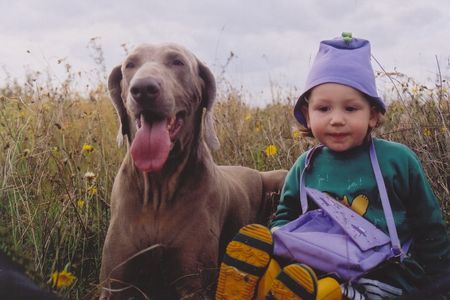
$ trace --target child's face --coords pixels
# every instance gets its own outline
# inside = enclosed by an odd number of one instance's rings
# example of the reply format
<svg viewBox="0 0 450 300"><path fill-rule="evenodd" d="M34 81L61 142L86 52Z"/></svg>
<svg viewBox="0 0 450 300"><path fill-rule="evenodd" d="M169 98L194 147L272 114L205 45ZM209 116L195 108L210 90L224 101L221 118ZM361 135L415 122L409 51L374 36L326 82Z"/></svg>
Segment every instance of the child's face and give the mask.
<svg viewBox="0 0 450 300"><path fill-rule="evenodd" d="M304 107L302 111L306 119L308 127L310 128L314 136L318 141L334 151L341 152L363 144L369 129L375 127L378 121L379 116L376 110L371 107L369 103L359 91L350 87L344 85L333 83L326 83L313 88L310 95L308 107Z"/></svg>

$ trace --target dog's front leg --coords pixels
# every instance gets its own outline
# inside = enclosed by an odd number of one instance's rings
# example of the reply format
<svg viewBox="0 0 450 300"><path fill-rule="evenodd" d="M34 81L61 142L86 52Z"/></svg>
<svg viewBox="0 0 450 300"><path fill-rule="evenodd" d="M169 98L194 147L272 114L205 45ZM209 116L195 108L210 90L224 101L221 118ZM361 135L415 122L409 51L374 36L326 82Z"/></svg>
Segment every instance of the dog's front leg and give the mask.
<svg viewBox="0 0 450 300"><path fill-rule="evenodd" d="M196 240L196 245L188 245L182 249L179 249L171 262L167 264L166 275L170 282L170 286L176 290L179 299L212 299L214 294L218 271L218 242L211 239L206 243L200 243Z"/></svg>
<svg viewBox="0 0 450 300"><path fill-rule="evenodd" d="M102 260L100 274L100 284L101 290L100 299L104 300L107 299L121 299L132 288L128 285L129 281L126 277L126 272L125 272L127 263L137 251L132 247L133 243L129 239L129 235L124 234L116 222L111 222L108 230L103 249ZM124 291L111 292L115 290L122 290Z"/></svg>

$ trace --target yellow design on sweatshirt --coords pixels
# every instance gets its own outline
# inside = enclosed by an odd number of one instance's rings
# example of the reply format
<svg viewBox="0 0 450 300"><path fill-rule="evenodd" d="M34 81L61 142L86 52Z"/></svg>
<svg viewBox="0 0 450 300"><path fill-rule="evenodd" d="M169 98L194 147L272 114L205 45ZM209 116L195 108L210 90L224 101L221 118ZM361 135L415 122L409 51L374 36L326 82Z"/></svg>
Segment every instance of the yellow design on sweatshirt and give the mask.
<svg viewBox="0 0 450 300"><path fill-rule="evenodd" d="M367 196L363 195L358 195L358 196L354 198L350 207L352 207L350 208L359 214L359 215L363 216L367 211L367 210L369 203Z"/></svg>
<svg viewBox="0 0 450 300"><path fill-rule="evenodd" d="M362 216L367 212L367 210L369 203L367 196L360 194L354 198L351 204L351 206L346 195L339 201L346 206L350 208L357 213Z"/></svg>
<svg viewBox="0 0 450 300"><path fill-rule="evenodd" d="M342 200L341 199L341 203L348 207L350 207L350 204L349 204L347 196L344 196Z"/></svg>

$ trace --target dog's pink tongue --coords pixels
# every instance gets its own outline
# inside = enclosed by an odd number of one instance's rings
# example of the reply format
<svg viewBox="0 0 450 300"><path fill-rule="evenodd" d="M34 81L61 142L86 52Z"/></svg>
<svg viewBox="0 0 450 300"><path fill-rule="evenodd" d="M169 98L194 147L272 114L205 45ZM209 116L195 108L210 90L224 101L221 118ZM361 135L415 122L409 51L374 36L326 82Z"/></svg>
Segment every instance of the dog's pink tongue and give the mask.
<svg viewBox="0 0 450 300"><path fill-rule="evenodd" d="M166 120L153 123L142 121L142 125L137 132L131 146L131 154L135 164L138 169L145 172L150 172L159 171L162 167L167 159L170 148L170 139L168 130Z"/></svg>

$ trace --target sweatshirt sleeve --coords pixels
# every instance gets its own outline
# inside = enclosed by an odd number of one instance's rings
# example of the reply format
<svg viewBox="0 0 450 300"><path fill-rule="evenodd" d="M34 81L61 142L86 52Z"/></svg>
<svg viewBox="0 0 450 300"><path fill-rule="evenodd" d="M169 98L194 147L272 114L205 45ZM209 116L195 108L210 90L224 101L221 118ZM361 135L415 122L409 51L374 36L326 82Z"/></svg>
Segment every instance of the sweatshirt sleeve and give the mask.
<svg viewBox="0 0 450 300"><path fill-rule="evenodd" d="M300 175L304 165L305 154L302 154L297 160L287 174L280 198L280 201L277 207L274 217L269 226L271 228L278 227L284 225L293 220L299 217L301 210L300 206L299 189L299 185Z"/></svg>
<svg viewBox="0 0 450 300"><path fill-rule="evenodd" d="M450 271L450 247L449 240L445 224L442 215L438 200L433 192L420 162L416 155L411 150L411 156L408 163L410 188L410 196L408 205L412 223L413 235L413 242L411 251L417 260L424 268L427 274L431 276Z"/></svg>

